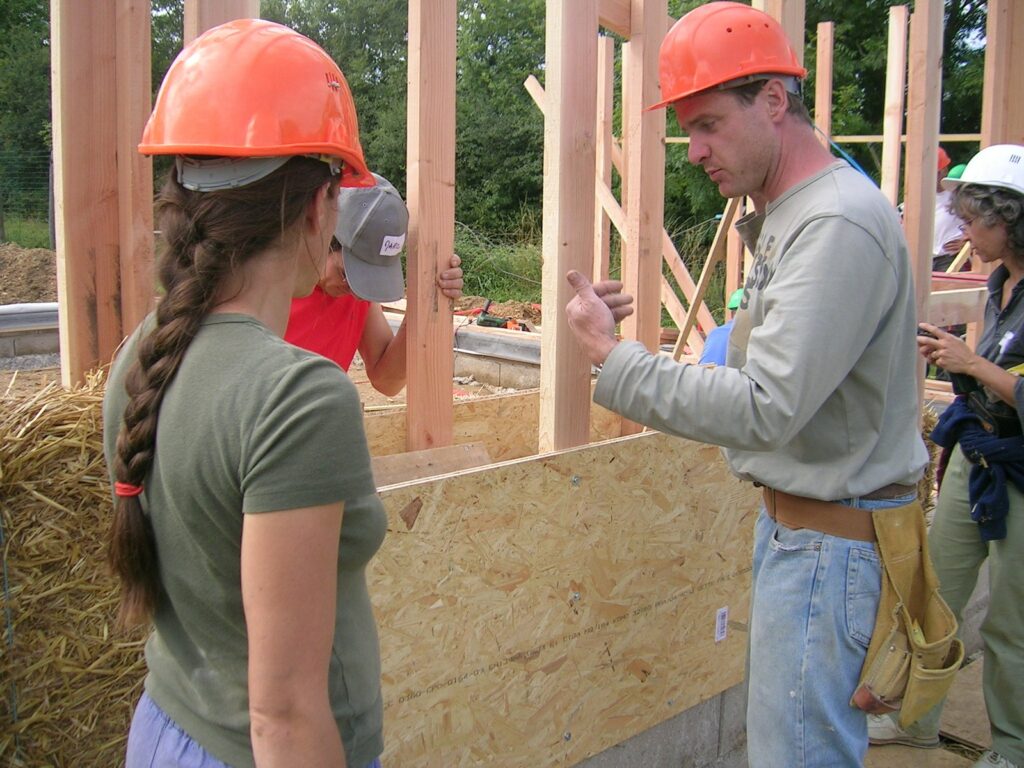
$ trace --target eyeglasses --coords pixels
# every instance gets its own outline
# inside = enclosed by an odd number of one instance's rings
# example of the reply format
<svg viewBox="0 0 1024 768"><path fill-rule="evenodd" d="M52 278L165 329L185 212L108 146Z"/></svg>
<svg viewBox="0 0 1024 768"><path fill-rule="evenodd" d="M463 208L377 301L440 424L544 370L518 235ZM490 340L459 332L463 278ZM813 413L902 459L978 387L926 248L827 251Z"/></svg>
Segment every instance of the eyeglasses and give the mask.
<svg viewBox="0 0 1024 768"><path fill-rule="evenodd" d="M966 220L959 225L959 229L962 234L967 234L968 230L973 224L977 219L977 217L973 217Z"/></svg>

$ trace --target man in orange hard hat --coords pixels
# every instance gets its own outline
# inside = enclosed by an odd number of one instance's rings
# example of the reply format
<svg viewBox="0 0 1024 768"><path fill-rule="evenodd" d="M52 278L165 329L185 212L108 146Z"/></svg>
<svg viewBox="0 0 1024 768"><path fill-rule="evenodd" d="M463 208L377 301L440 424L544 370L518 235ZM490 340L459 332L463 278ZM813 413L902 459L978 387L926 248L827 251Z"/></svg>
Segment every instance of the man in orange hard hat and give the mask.
<svg viewBox="0 0 1024 768"><path fill-rule="evenodd" d="M684 437L722 445L733 473L762 487L764 498L756 524L752 583L747 734L750 765L794 768L860 766L867 750L866 716L849 703L860 679L879 604L881 575L871 511L911 504L928 457L917 427L914 290L906 246L896 212L869 179L832 155L819 143L799 93L805 73L778 23L764 13L736 2L712 2L694 9L673 26L660 47L660 81L664 100L654 107L671 106L689 139L689 160L702 167L724 197L751 196L757 209L736 225L755 258L729 340L726 366L711 368L679 363L648 351L641 343L616 340L615 323L633 311L618 282L591 283L576 271L567 276L577 293L566 308L571 328L592 362L602 366L594 401L640 423Z"/></svg>

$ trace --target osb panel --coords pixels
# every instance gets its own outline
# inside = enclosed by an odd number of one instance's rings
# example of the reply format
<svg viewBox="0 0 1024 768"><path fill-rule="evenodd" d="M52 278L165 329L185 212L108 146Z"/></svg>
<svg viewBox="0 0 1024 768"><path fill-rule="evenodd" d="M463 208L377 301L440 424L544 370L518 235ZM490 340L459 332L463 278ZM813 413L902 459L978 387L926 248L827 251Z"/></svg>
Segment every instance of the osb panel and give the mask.
<svg viewBox="0 0 1024 768"><path fill-rule="evenodd" d="M538 453L539 390L529 390L521 393L460 401L454 404L453 444L480 443L484 445L492 460L496 462L529 456ZM371 455L380 456L406 452L406 413L404 408L386 412L366 413L364 422ZM618 436L620 417L592 403L591 410L591 442L599 441Z"/></svg>
<svg viewBox="0 0 1024 768"><path fill-rule="evenodd" d="M390 517L388 538L371 566L370 583L378 614L384 674L386 764L407 766L525 766L570 765L643 731L741 681L744 669L752 532L757 492L729 475L718 449L650 432L605 443L395 487L381 493ZM716 622L720 609L728 609L724 638L716 643Z"/></svg>

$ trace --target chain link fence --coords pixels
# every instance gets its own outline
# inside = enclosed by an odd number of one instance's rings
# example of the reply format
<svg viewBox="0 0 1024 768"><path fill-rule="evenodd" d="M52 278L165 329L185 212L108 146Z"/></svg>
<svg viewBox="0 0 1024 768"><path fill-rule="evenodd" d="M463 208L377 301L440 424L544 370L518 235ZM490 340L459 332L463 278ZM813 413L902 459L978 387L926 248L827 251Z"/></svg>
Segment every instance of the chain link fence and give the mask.
<svg viewBox="0 0 1024 768"><path fill-rule="evenodd" d="M23 152L0 148L0 242L14 242L25 247L43 247L52 248L51 157L49 151Z"/></svg>

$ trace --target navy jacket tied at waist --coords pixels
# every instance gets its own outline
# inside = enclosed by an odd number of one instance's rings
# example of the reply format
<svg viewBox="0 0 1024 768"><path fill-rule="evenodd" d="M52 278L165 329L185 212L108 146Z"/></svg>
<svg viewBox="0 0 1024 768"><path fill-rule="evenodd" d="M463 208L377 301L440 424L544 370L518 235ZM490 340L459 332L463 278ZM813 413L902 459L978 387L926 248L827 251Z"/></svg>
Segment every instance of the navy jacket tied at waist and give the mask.
<svg viewBox="0 0 1024 768"><path fill-rule="evenodd" d="M1007 479L1024 493L1024 436L998 438L986 431L981 425L980 419L969 409L964 396L958 396L941 416L931 434L931 439L946 450L951 450L958 442L964 455L972 464L969 477L969 498L971 506L971 518L978 523L983 542L1006 538L1006 518L1009 508Z"/></svg>

